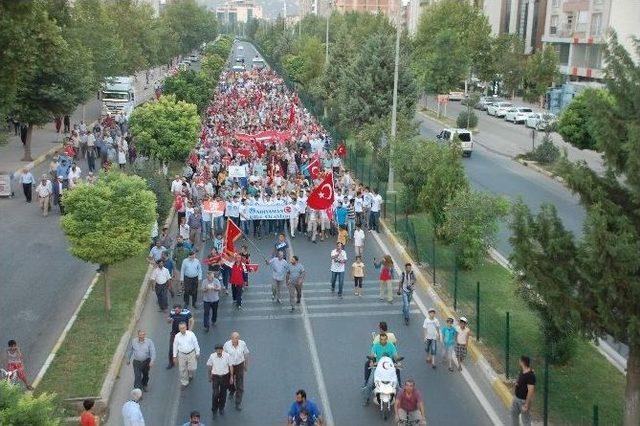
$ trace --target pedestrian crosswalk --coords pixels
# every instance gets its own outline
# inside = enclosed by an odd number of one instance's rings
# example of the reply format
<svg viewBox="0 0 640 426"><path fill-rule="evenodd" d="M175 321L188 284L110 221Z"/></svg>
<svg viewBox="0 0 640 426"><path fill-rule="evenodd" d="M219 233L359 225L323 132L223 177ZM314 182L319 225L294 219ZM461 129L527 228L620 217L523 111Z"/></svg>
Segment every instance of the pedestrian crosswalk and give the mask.
<svg viewBox="0 0 640 426"><path fill-rule="evenodd" d="M402 301L398 296L394 295L393 303L389 303L385 300L380 300L379 295L378 281L372 280L363 282L364 293L361 297L354 295L351 283L345 283L342 300L337 295L337 291L331 294L329 281L304 283L302 292L306 310L302 308L301 304L296 304L293 313L289 301L288 289L284 285L281 291L281 303L273 302L270 283L251 283L250 288L243 293L242 310L237 310L230 295L222 296L218 312L218 322L281 320L300 318L305 315L309 318L327 318L402 315ZM410 306L410 314L414 315L421 313L413 301Z"/></svg>

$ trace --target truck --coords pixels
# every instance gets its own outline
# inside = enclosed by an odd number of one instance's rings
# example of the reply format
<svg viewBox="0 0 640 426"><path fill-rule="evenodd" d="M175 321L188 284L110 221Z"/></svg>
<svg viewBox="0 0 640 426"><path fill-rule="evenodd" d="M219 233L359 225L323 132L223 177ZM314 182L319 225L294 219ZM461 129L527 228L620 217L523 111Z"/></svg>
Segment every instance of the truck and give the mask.
<svg viewBox="0 0 640 426"><path fill-rule="evenodd" d="M135 87L133 77L123 76L111 77L106 78L101 92L102 108L102 116L106 116L109 114L113 116L119 113L129 116L133 110L136 104Z"/></svg>
<svg viewBox="0 0 640 426"><path fill-rule="evenodd" d="M461 147L463 156L471 157L473 149L473 137L472 132L466 129L454 128L447 129L443 129L440 134L436 136L437 139L445 143L450 143L459 142Z"/></svg>

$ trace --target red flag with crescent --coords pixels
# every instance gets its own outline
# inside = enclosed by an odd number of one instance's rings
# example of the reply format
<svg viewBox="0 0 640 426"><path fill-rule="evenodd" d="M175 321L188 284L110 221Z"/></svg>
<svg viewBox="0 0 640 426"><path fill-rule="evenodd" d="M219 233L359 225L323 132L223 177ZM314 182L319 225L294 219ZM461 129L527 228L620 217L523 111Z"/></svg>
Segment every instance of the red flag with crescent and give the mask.
<svg viewBox="0 0 640 426"><path fill-rule="evenodd" d="M313 209L318 210L325 210L332 206L334 199L334 187L333 174L329 172L320 183L310 193L308 199L308 206Z"/></svg>
<svg viewBox="0 0 640 426"><path fill-rule="evenodd" d="M345 157L347 153L347 149L344 143L345 142L341 142L337 148L337 150L336 151L339 157L343 158Z"/></svg>
<svg viewBox="0 0 640 426"><path fill-rule="evenodd" d="M308 166L308 168L310 175L313 180L317 179L321 171L320 162L318 155L316 155L318 154L314 155L311 161Z"/></svg>

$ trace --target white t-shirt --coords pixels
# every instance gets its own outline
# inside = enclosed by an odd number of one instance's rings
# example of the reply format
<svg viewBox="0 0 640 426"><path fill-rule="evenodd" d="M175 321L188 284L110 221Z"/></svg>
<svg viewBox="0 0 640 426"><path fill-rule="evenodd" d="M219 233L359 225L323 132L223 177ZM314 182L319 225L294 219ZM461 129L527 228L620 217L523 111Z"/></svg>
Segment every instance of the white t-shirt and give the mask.
<svg viewBox="0 0 640 426"><path fill-rule="evenodd" d="M360 229L356 229L354 232L354 245L358 247L360 247L364 246L365 234L364 230Z"/></svg>
<svg viewBox="0 0 640 426"><path fill-rule="evenodd" d="M338 249L334 249L331 253L331 258L332 258L330 271L335 272L345 272L345 265L347 258L346 252L343 250L338 251Z"/></svg>
<svg viewBox="0 0 640 426"><path fill-rule="evenodd" d="M166 282L170 280L171 276L167 268L163 267L164 268L154 268L154 269L151 276L151 280L160 285L166 284Z"/></svg>
<svg viewBox="0 0 640 426"><path fill-rule="evenodd" d="M229 354L223 351L221 357L215 352L211 354L206 364L207 366L211 368L212 375L224 375L229 373L230 371L231 360Z"/></svg>
<svg viewBox="0 0 640 426"><path fill-rule="evenodd" d="M456 328L457 333L456 336L456 343L459 344L465 345L468 343L469 333L470 331L468 327L465 327L465 329L463 329L458 326Z"/></svg>
<svg viewBox="0 0 640 426"><path fill-rule="evenodd" d="M379 194L375 194L377 195L373 195L371 203L371 211L374 212L378 212L380 211L380 207L383 201L382 196Z"/></svg>
<svg viewBox="0 0 640 426"><path fill-rule="evenodd" d="M439 320L436 318L432 319L428 317L424 319L423 328L425 331L426 339L437 339L440 327Z"/></svg>
<svg viewBox="0 0 640 426"><path fill-rule="evenodd" d="M361 213L363 210L363 201L361 197L356 197L354 200L354 209L356 213Z"/></svg>

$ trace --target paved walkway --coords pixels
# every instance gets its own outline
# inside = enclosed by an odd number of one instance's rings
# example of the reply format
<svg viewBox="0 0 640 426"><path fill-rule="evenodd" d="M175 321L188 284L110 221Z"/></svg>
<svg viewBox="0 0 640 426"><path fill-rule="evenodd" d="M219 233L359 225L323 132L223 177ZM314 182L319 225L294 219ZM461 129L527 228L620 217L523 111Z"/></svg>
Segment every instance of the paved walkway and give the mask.
<svg viewBox="0 0 640 426"><path fill-rule="evenodd" d="M20 185L14 185L15 198L0 198L0 233L3 242L0 246L0 322L0 342L17 339L24 353L29 379L33 380L85 292L95 272L95 266L78 260L68 252L68 244L59 224L59 215L56 207L47 217L42 217L36 200L31 204L26 203ZM33 168L32 172L36 178L48 169L49 160L32 163L20 162L23 152L20 138L12 136L7 144L0 147L0 171L14 172L26 165ZM53 149L61 146L53 122L34 132L32 143L33 158L42 158ZM94 98L84 106L84 117L88 123L98 118L99 103ZM153 82L145 89L144 73L138 76L137 94L141 100L149 98L153 91ZM82 120L83 108L79 107L72 116L72 122ZM87 164L83 161L79 166L86 172ZM156 71L153 76L158 77L160 73Z"/></svg>

